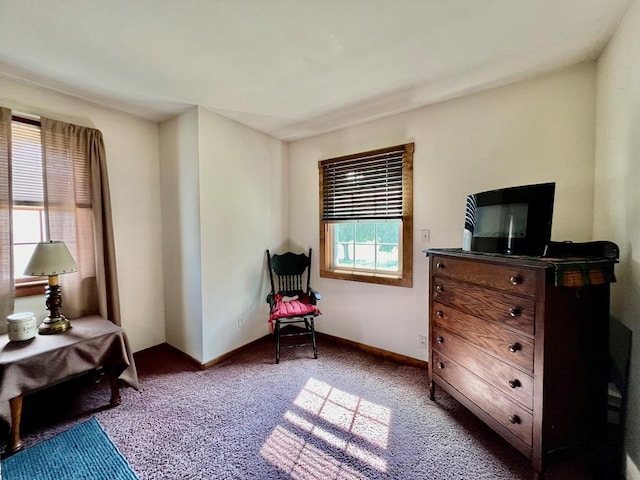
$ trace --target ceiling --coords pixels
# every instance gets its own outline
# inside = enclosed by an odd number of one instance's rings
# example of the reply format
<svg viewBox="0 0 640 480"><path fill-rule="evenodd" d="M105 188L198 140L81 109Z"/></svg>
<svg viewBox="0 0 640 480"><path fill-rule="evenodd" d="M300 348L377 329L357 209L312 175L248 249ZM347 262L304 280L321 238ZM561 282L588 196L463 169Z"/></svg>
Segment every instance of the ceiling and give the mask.
<svg viewBox="0 0 640 480"><path fill-rule="evenodd" d="M549 70L598 57L626 11L630 0L134 0L0 0L0 74L46 87L160 122L196 104L282 140L295 140L530 77Z"/></svg>

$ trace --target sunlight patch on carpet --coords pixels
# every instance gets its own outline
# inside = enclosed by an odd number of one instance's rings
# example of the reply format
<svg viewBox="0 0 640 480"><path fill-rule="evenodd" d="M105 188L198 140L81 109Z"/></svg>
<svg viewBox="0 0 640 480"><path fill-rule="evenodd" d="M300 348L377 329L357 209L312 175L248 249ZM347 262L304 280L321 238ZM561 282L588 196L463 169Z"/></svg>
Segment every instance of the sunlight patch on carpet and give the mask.
<svg viewBox="0 0 640 480"><path fill-rule="evenodd" d="M288 473L295 480L324 480L329 478L343 480L365 480L366 477L351 467L335 459L331 455L308 443L301 437L278 425L274 430L261 449L262 457L280 469Z"/></svg>
<svg viewBox="0 0 640 480"><path fill-rule="evenodd" d="M354 434L383 449L388 448L388 437L391 418L391 409L374 403L355 395L336 389L325 383L312 378L307 383L294 401L294 405L307 412L322 419L346 432Z"/></svg>
<svg viewBox="0 0 640 480"><path fill-rule="evenodd" d="M321 479L330 478L351 480L367 478L349 465L334 458L330 453L332 449L340 450L356 461L384 473L388 469L387 460L374 451L384 451L388 448L389 430L392 416L389 408L374 403L353 394L335 388L324 382L311 378L299 393L293 403L299 413L289 409L284 415L285 426L277 426L261 448L261 455L268 461L294 478ZM305 433L311 435L311 439L321 440L311 443L304 438ZM318 444L327 446L326 450L318 448ZM296 434L293 430L301 430L301 435Z"/></svg>
<svg viewBox="0 0 640 480"><path fill-rule="evenodd" d="M319 427L290 411L286 411L284 418L294 425L299 427L303 430L314 435L322 440L329 445L342 450L346 450L347 446L347 441L320 427Z"/></svg>

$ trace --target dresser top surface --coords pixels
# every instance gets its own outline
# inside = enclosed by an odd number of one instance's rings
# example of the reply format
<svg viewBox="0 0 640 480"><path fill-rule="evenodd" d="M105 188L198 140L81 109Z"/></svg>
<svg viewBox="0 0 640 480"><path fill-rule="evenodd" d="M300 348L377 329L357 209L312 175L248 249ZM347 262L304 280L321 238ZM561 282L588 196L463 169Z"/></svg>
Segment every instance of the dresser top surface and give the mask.
<svg viewBox="0 0 640 480"><path fill-rule="evenodd" d="M614 267L617 260L608 258L596 257L537 257L466 251L459 248L433 248L422 251L428 256L441 255L476 261L482 261L507 265L516 265L523 267L537 269L548 269L554 272L556 286L581 286L601 284L615 282Z"/></svg>

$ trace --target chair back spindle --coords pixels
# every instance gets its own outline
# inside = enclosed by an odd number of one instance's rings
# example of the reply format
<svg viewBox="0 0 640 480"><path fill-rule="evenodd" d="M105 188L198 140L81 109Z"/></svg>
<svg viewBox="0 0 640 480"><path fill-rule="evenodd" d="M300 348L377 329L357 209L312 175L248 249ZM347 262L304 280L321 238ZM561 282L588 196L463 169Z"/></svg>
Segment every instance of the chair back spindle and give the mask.
<svg viewBox="0 0 640 480"><path fill-rule="evenodd" d="M273 293L290 294L296 294L308 291L310 283L311 248L308 255L304 254L295 254L290 252L280 255L275 254L273 255L267 250L270 278ZM304 277L305 270L307 271L306 286L304 283ZM274 280L274 273L276 277ZM276 282L278 288L276 289Z"/></svg>

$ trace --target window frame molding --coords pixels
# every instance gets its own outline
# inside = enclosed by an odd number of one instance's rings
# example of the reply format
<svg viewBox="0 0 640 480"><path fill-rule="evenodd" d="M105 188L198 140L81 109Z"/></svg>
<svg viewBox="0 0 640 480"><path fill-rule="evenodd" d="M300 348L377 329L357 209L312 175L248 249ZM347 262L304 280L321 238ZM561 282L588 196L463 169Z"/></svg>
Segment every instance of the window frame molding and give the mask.
<svg viewBox="0 0 640 480"><path fill-rule="evenodd" d="M413 284L413 159L415 144L411 142L392 146L318 161L319 183L319 243L320 247L319 264L319 277L354 281L384 285L412 288ZM331 269L331 255L332 251L331 236L328 230L334 222L323 220L324 203L323 198L323 166L329 163L352 160L368 156L387 153L399 150L404 149L402 157L402 249L400 253L402 269L401 275L387 274L380 272L366 272L344 269Z"/></svg>

